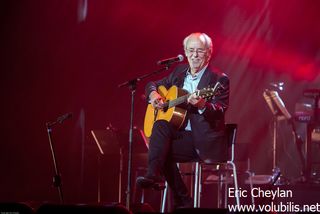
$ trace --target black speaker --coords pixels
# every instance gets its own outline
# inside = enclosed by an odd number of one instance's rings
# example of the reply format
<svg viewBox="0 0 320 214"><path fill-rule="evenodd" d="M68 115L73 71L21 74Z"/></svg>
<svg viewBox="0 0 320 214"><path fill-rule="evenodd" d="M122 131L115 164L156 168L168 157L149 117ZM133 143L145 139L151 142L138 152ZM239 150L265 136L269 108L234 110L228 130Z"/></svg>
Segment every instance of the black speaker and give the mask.
<svg viewBox="0 0 320 214"><path fill-rule="evenodd" d="M27 205L23 203L0 203L0 213L11 213L28 214L33 214L35 213L33 209Z"/></svg>
<svg viewBox="0 0 320 214"><path fill-rule="evenodd" d="M213 214L211 213L218 214L224 214L229 213L227 209L221 209L201 208L180 208L182 209L177 209L172 213L177 214Z"/></svg>
<svg viewBox="0 0 320 214"><path fill-rule="evenodd" d="M37 210L36 214L55 214L66 213L87 214L104 214L108 213L121 214L130 214L130 213L124 206L120 205L94 205L78 204L66 205L48 204L44 204Z"/></svg>
<svg viewBox="0 0 320 214"><path fill-rule="evenodd" d="M154 213L156 212L150 204L146 203L133 203L135 204L131 205L131 211L134 213Z"/></svg>

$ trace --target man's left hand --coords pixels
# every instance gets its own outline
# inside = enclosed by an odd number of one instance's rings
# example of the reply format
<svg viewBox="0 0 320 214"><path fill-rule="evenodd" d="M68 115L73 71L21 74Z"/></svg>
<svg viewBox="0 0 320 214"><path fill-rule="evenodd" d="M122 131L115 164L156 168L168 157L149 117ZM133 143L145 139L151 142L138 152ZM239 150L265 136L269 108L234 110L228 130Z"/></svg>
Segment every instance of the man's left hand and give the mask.
<svg viewBox="0 0 320 214"><path fill-rule="evenodd" d="M188 103L189 103L194 106L198 108L199 109L203 109L205 107L205 103L206 103L205 99L201 98L201 97L196 95L196 93L191 94L188 98Z"/></svg>

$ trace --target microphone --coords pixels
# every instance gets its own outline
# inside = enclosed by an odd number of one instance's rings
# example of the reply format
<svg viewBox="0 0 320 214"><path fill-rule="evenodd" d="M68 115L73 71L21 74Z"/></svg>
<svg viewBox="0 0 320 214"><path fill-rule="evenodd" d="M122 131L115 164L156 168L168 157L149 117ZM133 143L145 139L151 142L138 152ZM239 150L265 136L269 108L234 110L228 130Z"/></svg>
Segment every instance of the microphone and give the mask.
<svg viewBox="0 0 320 214"><path fill-rule="evenodd" d="M63 124L63 121L72 117L72 113L70 112L71 113L67 113L57 118L57 122L61 124L62 122Z"/></svg>
<svg viewBox="0 0 320 214"><path fill-rule="evenodd" d="M273 86L275 88L280 90L280 91L284 90L284 83L282 82L272 82L271 81L270 86Z"/></svg>
<svg viewBox="0 0 320 214"><path fill-rule="evenodd" d="M180 53L178 56L166 59L160 60L157 62L157 65L166 65L171 64L177 62L181 62L185 59L184 58Z"/></svg>
<svg viewBox="0 0 320 214"><path fill-rule="evenodd" d="M72 112L68 113L67 113L57 118L56 121L51 122L47 122L46 125L49 131L51 128L52 127L58 123L61 124L63 123L63 121L72 117Z"/></svg>

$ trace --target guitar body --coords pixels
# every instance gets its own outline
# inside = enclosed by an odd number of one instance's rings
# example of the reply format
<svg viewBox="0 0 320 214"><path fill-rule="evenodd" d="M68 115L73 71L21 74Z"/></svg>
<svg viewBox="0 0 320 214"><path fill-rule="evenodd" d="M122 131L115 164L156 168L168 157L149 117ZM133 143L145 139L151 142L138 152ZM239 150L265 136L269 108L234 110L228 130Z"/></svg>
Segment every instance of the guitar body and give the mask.
<svg viewBox="0 0 320 214"><path fill-rule="evenodd" d="M144 125L144 132L146 137L148 138L151 136L153 125L157 120L165 120L169 122L175 127L178 129L182 126L186 117L186 115L187 111L180 105L175 106L162 109L163 110L155 110L151 104L148 104L145 116ZM158 91L159 94L163 97L164 101L165 102L169 102L170 100L174 100L184 95L189 94L185 91L175 86L170 87L168 91L164 86L159 86Z"/></svg>

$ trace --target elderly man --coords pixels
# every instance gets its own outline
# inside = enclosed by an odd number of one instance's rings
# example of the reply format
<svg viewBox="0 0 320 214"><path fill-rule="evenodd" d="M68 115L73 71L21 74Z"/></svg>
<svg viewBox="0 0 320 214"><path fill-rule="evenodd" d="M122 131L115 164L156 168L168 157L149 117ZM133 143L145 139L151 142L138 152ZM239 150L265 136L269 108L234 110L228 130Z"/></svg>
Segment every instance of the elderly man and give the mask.
<svg viewBox="0 0 320 214"><path fill-rule="evenodd" d="M186 106L187 112L185 122L182 128L178 129L169 122L165 120L158 120L153 124L152 133L150 139L148 158L148 170L145 176L137 178L137 184L143 188L157 188L160 182L163 182L162 176L164 176L173 192L175 208L188 207L192 207L192 200L182 179L176 164L177 162L208 161L223 161L226 157L226 145L224 141L224 116L228 106L229 92L229 80L227 76L217 70L213 70L209 66L210 59L213 51L211 38L204 33L192 33L184 39L183 43L185 54L188 60L188 64L177 66L169 76L157 81L148 83L146 87L146 95L149 99L149 101L155 109L163 109L164 104L163 99L158 92L158 86L163 85L168 89L174 85L192 94L188 97ZM210 100L205 100L195 92L200 89L208 87L214 87L218 81L221 83L219 93Z"/></svg>

